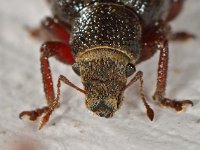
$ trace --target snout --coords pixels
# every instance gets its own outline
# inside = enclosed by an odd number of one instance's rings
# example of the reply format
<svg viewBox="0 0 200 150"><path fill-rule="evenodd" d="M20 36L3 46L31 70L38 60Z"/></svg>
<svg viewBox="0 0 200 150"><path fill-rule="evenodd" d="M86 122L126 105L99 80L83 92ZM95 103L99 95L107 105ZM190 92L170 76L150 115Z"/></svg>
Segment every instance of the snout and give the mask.
<svg viewBox="0 0 200 150"><path fill-rule="evenodd" d="M97 105L90 109L99 116L102 117L108 118L112 117L114 112L114 108L110 107L107 105L106 104L104 101L100 101Z"/></svg>

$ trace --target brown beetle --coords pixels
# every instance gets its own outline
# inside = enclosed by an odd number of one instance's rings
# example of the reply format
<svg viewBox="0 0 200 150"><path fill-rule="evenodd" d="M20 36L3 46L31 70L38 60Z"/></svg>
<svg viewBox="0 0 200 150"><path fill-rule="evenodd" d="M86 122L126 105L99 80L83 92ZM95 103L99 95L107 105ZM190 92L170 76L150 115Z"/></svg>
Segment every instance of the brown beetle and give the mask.
<svg viewBox="0 0 200 150"><path fill-rule="evenodd" d="M85 103L87 108L102 117L110 118L119 109L122 103L124 90L137 80L141 82L141 97L147 110L147 114L150 120L153 120L154 113L146 101L143 90L143 73L139 70L127 85L127 78L136 72L135 65L151 57L156 51L160 52L158 68L158 74L156 90L152 98L160 105L172 108L180 112L186 104L194 104L189 100L178 101L169 99L165 97L165 93L168 67L168 43L169 39L178 40L189 39L193 35L183 32L172 34L168 23L178 15L182 8L184 0L94 0L50 0L49 2L52 7L53 18L46 18L42 23L41 29L32 32L36 37L43 31L48 32L55 41L49 41L44 43L41 48L41 70L43 78L45 95L47 100L48 106L31 111L25 111L20 114L20 117L26 115L30 117L29 119L34 121L39 117L44 115L40 125L40 129L45 125L53 111L59 106L59 101L61 81L67 84L85 94ZM55 55L57 59L68 64L73 64L72 69L80 76L85 90L80 89L61 74L57 83L57 95L54 94L51 72L48 59Z"/></svg>

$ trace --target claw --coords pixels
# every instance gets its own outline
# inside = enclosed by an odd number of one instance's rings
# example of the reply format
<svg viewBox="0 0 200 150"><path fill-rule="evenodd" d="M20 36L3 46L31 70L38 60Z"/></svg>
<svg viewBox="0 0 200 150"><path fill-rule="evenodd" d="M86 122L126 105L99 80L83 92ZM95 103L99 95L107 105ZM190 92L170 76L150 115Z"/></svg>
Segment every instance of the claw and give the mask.
<svg viewBox="0 0 200 150"><path fill-rule="evenodd" d="M28 116L29 118L29 120L33 121L37 120L37 119L40 115L35 111L24 111L19 114L19 118L22 119L24 115L25 116Z"/></svg>
<svg viewBox="0 0 200 150"><path fill-rule="evenodd" d="M189 100L185 100L181 101L171 100L167 98L164 98L161 102L160 100L160 104L163 106L169 107L174 109L178 112L183 110L186 105L190 105L193 106L193 102Z"/></svg>
<svg viewBox="0 0 200 150"><path fill-rule="evenodd" d="M186 100L182 102L187 105L188 104L192 106L194 106L193 102L189 100Z"/></svg>
<svg viewBox="0 0 200 150"><path fill-rule="evenodd" d="M24 111L19 114L19 118L22 119L24 115L27 115L27 112Z"/></svg>
<svg viewBox="0 0 200 150"><path fill-rule="evenodd" d="M41 108L31 111L24 111L19 114L19 118L22 119L24 115L25 116L28 116L29 118L29 120L33 121L37 120L38 117L43 116L41 115L49 111L49 107L47 106L42 108Z"/></svg>

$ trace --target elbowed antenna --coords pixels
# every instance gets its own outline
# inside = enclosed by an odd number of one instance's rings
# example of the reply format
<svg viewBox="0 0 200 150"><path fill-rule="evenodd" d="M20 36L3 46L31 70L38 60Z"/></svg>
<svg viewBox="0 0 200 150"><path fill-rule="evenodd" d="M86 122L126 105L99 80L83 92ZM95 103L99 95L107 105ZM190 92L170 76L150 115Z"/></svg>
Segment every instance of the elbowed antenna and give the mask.
<svg viewBox="0 0 200 150"><path fill-rule="evenodd" d="M139 79L140 81L140 91L141 97L147 111L146 110L147 115L151 121L153 120L154 116L154 112L153 110L147 102L144 92L143 84L143 80L142 76L143 78L143 73L142 71L138 71L136 74L131 80L124 88L124 91Z"/></svg>

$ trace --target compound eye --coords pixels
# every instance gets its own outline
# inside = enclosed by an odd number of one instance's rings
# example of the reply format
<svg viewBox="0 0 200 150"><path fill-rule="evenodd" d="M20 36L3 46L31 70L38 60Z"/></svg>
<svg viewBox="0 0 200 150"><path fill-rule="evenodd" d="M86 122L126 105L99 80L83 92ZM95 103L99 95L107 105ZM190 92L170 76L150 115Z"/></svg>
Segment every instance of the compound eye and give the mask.
<svg viewBox="0 0 200 150"><path fill-rule="evenodd" d="M72 66L73 71L79 76L80 76L80 68L78 64L79 63L74 63Z"/></svg>
<svg viewBox="0 0 200 150"><path fill-rule="evenodd" d="M126 77L128 77L132 75L136 70L134 65L130 63L128 63L128 65L126 67Z"/></svg>

